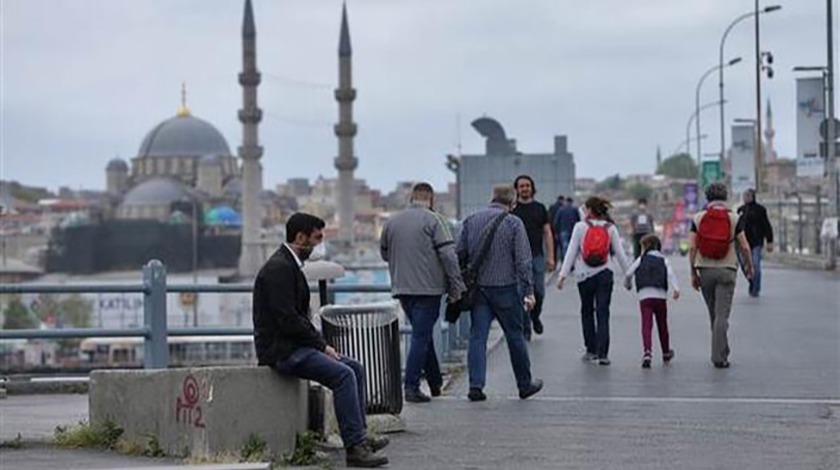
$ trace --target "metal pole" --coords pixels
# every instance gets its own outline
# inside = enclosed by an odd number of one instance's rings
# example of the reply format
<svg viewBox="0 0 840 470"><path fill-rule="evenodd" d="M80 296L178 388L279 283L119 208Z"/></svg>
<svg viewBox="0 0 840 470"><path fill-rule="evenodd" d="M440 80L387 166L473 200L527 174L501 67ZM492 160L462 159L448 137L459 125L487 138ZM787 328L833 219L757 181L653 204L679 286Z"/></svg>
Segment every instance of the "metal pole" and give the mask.
<svg viewBox="0 0 840 470"><path fill-rule="evenodd" d="M761 65L760 38L760 27L759 0L755 0L755 50L756 94L756 128L757 136L755 148L755 189L758 194L763 186L762 177L763 162L762 147L762 132L761 91Z"/></svg>
<svg viewBox="0 0 840 470"><path fill-rule="evenodd" d="M820 236L821 234L822 209L821 186L818 185L816 189L816 206L815 229L815 254L822 254L822 245Z"/></svg>
<svg viewBox="0 0 840 470"><path fill-rule="evenodd" d="M802 254L803 250L803 232L802 209L802 198L801 194L797 193L797 224L798 242L798 246L799 254Z"/></svg>
<svg viewBox="0 0 840 470"><path fill-rule="evenodd" d="M834 63L833 40L833 0L827 0L827 61L826 80L827 114L828 123L827 130L827 159L830 201L834 204L831 212L836 217L840 217L840 189L838 183L838 174L836 165L835 144L837 132L835 125L834 90ZM837 265L837 240L829 248L828 269L835 269Z"/></svg>
<svg viewBox="0 0 840 470"><path fill-rule="evenodd" d="M197 231L198 224L198 211L196 199L193 196L192 201L192 248L192 262L193 284L197 284L198 245L198 229ZM198 293L193 293L193 326L198 327Z"/></svg>
<svg viewBox="0 0 840 470"><path fill-rule="evenodd" d="M148 332L144 342L144 367L148 369L164 369L168 367L169 355L167 339L166 269L164 264L158 260L150 260L143 269L143 280L146 291L144 295L144 321Z"/></svg>

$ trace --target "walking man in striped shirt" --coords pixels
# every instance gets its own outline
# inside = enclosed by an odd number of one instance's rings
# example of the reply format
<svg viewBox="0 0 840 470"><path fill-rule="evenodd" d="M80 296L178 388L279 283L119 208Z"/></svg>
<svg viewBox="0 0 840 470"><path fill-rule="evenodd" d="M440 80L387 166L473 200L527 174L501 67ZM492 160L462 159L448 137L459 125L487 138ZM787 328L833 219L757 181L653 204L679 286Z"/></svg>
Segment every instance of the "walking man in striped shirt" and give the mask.
<svg viewBox="0 0 840 470"><path fill-rule="evenodd" d="M458 238L457 251L462 267L475 259L495 220L501 217L501 222L490 243L490 249L478 272L474 305L471 314L471 329L468 351L469 401L483 401L487 398L483 391L486 378L486 346L491 323L494 318L499 321L505 336L520 398L525 399L539 392L543 385L542 381L532 379L528 352L523 331L525 311L533 308L536 302L532 274L532 256L525 227L521 219L509 214L516 199L514 188L508 185L494 187L492 201L488 208L479 211L466 218ZM519 292L525 292L524 300Z"/></svg>

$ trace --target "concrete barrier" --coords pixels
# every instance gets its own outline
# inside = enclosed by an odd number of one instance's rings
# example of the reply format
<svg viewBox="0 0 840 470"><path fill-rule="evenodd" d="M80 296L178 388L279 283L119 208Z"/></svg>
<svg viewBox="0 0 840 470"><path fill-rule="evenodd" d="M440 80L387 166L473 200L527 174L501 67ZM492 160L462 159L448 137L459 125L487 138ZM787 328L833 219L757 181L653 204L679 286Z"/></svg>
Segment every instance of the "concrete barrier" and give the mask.
<svg viewBox="0 0 840 470"><path fill-rule="evenodd" d="M277 456L293 452L296 435L307 430L307 381L280 376L267 367L208 367L202 368L154 370L94 371L90 377L89 407L90 423L95 426L109 421L124 429L124 439L144 445L154 438L168 456L209 456L228 453L239 454L252 434L267 444L267 451Z"/></svg>

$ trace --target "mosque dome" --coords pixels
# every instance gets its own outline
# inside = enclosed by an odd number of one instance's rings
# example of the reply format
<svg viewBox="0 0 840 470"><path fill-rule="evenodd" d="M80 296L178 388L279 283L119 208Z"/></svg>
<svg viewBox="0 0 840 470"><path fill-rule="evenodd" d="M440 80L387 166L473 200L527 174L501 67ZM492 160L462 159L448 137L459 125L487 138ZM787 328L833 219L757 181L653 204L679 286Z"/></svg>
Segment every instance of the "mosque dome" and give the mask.
<svg viewBox="0 0 840 470"><path fill-rule="evenodd" d="M143 140L138 152L138 157L174 157L214 155L231 155L229 147L224 137L212 124L191 115L186 109L182 108L175 117L166 120L154 127Z"/></svg>
<svg viewBox="0 0 840 470"><path fill-rule="evenodd" d="M124 206L144 206L168 204L175 201L191 199L192 197L184 185L174 179L166 178L156 178L145 181L134 187L125 195L122 204Z"/></svg>
<svg viewBox="0 0 840 470"><path fill-rule="evenodd" d="M127 172L129 168L125 160L118 158L114 158L107 163L106 170L109 171L122 171Z"/></svg>

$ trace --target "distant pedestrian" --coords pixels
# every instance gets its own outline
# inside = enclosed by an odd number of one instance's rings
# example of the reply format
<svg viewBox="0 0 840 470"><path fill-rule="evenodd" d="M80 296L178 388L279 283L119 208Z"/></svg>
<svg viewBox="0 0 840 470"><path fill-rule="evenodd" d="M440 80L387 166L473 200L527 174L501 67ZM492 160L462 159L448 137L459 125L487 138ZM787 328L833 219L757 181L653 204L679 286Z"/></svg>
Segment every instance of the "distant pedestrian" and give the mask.
<svg viewBox="0 0 840 470"><path fill-rule="evenodd" d="M707 208L695 215L691 226L689 256L692 288L700 290L707 306L712 330L711 359L716 368L727 368L731 365L728 360L730 349L728 341L728 328L737 275L738 263L736 248L740 250L744 261L744 272L747 278L751 279L753 275L752 260L748 243L742 228L738 223L738 216L730 211L726 205L728 194L725 184L716 182L709 185L705 192L708 203Z"/></svg>
<svg viewBox="0 0 840 470"><path fill-rule="evenodd" d="M543 385L542 380L532 380L528 351L523 332L525 311L533 308L536 302L532 277L532 265L531 252L525 227L520 218L508 215L515 201L514 188L508 185L494 187L491 205L471 215L464 220L457 244L457 250L461 265L466 266L476 258L485 238L489 235L495 224L496 230L490 244L489 254L483 261L477 277L477 290L471 316L471 326L468 353L469 401L483 401L487 398L483 391L486 379L486 355L487 341L491 323L495 318L502 327L507 344L520 398L525 399L539 392Z"/></svg>
<svg viewBox="0 0 840 470"><path fill-rule="evenodd" d="M613 272L610 268L610 260L616 258L623 272L627 273L628 263L619 233L609 213L611 206L610 202L600 197L591 197L585 202L586 218L574 226L570 245L563 262L556 286L562 290L566 278L574 270L581 302L581 321L586 352L583 361L596 361L601 365L610 365L609 355L610 335L609 331L610 307L614 281Z"/></svg>
<svg viewBox="0 0 840 470"><path fill-rule="evenodd" d="M388 463L387 457L377 452L389 443L385 436L369 436L366 424L365 372L363 366L354 359L339 354L324 338L311 322L309 285L301 269L304 263L323 240L324 221L310 214L296 213L289 218L286 224L286 241L261 268L254 282L253 303L254 344L259 365L269 366L280 373L318 382L333 391L334 406L341 437L346 450L346 463L348 467L378 467Z"/></svg>
<svg viewBox="0 0 840 470"><path fill-rule="evenodd" d="M549 221L553 221L559 209L563 207L565 203L566 199L564 195L558 195L556 200L551 205L548 209L548 217ZM557 253L555 249L555 254Z"/></svg>
<svg viewBox="0 0 840 470"><path fill-rule="evenodd" d="M536 303L530 312L525 312L524 325L524 333L526 340L530 340L532 327L534 332L539 335L543 333L544 327L540 317L545 295L545 277L546 271L553 272L555 268L554 238L548 213L544 205L534 199L536 189L534 181L530 176L520 175L514 181L514 185L517 195L517 202L512 212L523 221L526 230L532 257L532 276Z"/></svg>
<svg viewBox="0 0 840 470"><path fill-rule="evenodd" d="M637 211L631 216L631 223L633 239L634 258L638 258L641 253L640 239L647 234L653 233L655 229L654 224L654 219L648 211L647 202L647 198L641 198L638 200Z"/></svg>
<svg viewBox="0 0 840 470"><path fill-rule="evenodd" d="M641 239L642 255L634 261L626 273L625 286L630 291L634 280L640 303L643 347L642 368L650 368L652 357L652 340L651 336L654 318L655 318L664 362L669 363L673 358L675 353L671 347L667 319L667 300L669 289L673 292L673 299L677 300L680 296L680 291L677 279L668 260L661 252L661 240L654 234L648 234Z"/></svg>
<svg viewBox="0 0 840 470"><path fill-rule="evenodd" d="M553 226L559 246L559 253L558 258L560 262L564 259L570 243L574 226L581 220L581 216L579 208L575 206L574 201L571 197L567 197L564 206L558 211L553 220Z"/></svg>
<svg viewBox="0 0 840 470"><path fill-rule="evenodd" d="M743 196L743 205L738 208L737 212L740 216L740 221L750 248L753 268L753 277L749 282L749 296L754 297L759 297L761 289L761 270L762 252L767 241L766 249L768 253L772 253L774 248L773 241L773 229L768 217L766 208L757 202L755 189L748 189Z"/></svg>
<svg viewBox="0 0 840 470"><path fill-rule="evenodd" d="M404 392L406 402L420 403L430 401L430 397L420 390L421 375L425 375L432 397L440 396L443 381L433 341L433 328L439 317L443 298L446 293L450 302L458 301L465 288L460 273L454 240L446 220L433 210L434 194L432 186L427 183L418 183L413 188L409 207L388 220L381 235L381 256L389 265L392 293L400 302L411 327L411 339L406 361L404 380Z"/></svg>

